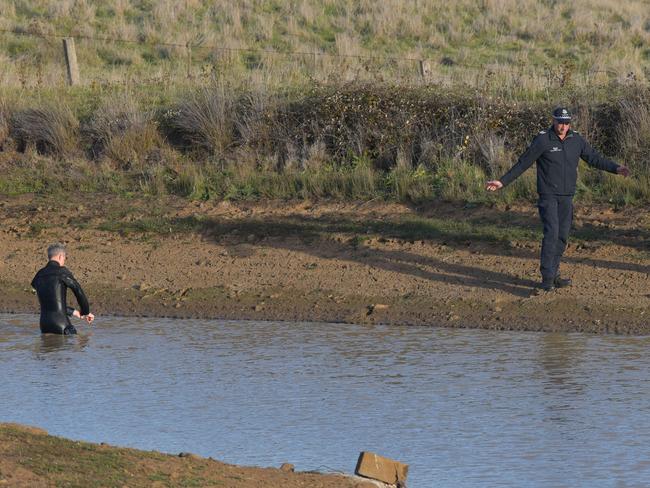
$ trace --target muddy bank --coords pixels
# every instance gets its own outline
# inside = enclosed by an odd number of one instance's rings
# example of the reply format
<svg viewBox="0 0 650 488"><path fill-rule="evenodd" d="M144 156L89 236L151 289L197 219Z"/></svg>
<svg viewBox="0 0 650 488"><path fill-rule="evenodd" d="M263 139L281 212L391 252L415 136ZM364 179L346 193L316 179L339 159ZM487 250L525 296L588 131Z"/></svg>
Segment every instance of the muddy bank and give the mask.
<svg viewBox="0 0 650 488"><path fill-rule="evenodd" d="M534 206L525 204L511 208L501 205L473 207L445 204L423 208L381 203L268 203L190 202L170 199L150 201L100 196L67 199L64 203L43 197L26 196L0 199L0 215L4 224L0 232L0 281L4 293L0 301L1 311L24 312L37 310L37 301L28 283L44 261L44 249L50 241L63 240L69 248L68 265L86 289L101 327L101 314L242 319L330 321L369 324L377 323L521 330L581 331L601 333L644 334L650 332L647 316L650 303L650 221L648 209L632 208L615 211L608 207L577 207L573 235L561 273L574 281L573 287L538 295L539 222Z"/></svg>
<svg viewBox="0 0 650 488"><path fill-rule="evenodd" d="M69 440L48 435L45 430L14 424L0 424L0 486L22 487L79 486L105 486L154 487L177 486L225 486L241 488L250 488L263 486L292 488L297 487L343 488L360 486L360 482L345 476L329 474L287 472L279 469L236 466L186 453L174 455Z"/></svg>

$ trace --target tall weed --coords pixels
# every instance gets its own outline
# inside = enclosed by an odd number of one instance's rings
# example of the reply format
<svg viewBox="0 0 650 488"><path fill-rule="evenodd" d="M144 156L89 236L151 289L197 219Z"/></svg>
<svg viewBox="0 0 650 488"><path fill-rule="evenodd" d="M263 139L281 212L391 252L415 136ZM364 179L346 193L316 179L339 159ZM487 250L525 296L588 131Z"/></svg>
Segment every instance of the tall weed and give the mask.
<svg viewBox="0 0 650 488"><path fill-rule="evenodd" d="M650 93L646 90L633 93L630 96L620 100L621 123L617 132L620 146L620 154L622 158L628 162L633 171L646 173L650 172Z"/></svg>

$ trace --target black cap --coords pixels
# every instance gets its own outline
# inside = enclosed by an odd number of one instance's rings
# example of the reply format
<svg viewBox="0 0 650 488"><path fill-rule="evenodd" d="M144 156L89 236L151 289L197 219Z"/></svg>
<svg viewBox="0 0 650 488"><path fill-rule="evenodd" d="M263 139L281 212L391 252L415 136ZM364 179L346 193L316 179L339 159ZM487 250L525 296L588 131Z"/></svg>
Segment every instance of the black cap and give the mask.
<svg viewBox="0 0 650 488"><path fill-rule="evenodd" d="M567 107L559 106L554 109L552 114L553 118L559 122L566 123L570 123L571 119L571 114Z"/></svg>

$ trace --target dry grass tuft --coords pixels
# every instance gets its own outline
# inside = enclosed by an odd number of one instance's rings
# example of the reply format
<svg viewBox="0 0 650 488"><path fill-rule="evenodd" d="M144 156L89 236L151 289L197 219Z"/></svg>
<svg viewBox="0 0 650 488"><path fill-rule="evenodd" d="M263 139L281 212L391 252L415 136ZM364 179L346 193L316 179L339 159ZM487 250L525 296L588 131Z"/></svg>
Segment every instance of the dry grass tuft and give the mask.
<svg viewBox="0 0 650 488"><path fill-rule="evenodd" d="M122 169L138 168L147 162L155 159L161 148L165 145L157 125L153 112L141 110L132 98L126 95L107 99L94 113L92 117L83 130L85 137L89 139L91 156L94 158L105 157L114 162Z"/></svg>
<svg viewBox="0 0 650 488"><path fill-rule="evenodd" d="M620 118L621 122L618 132L618 137L621 149L621 154L629 163L633 170L650 173L650 93L646 90L639 90L630 94L619 102L621 114Z"/></svg>
<svg viewBox="0 0 650 488"><path fill-rule="evenodd" d="M223 157L226 151L232 147L235 133L235 122L234 118L236 103L234 94L228 92L222 85L213 85L206 87L202 87L188 94L185 99L181 100L176 107L163 113L163 125L167 132L170 141L186 150L193 151L199 150L218 157Z"/></svg>
<svg viewBox="0 0 650 488"><path fill-rule="evenodd" d="M48 106L41 108L32 108L19 111L13 114L10 124L10 132L12 137L16 142L18 150L23 152L30 147L34 147L40 154L63 156L70 155L77 149L79 137L78 131L79 123L72 111L68 106L62 104L56 107Z"/></svg>

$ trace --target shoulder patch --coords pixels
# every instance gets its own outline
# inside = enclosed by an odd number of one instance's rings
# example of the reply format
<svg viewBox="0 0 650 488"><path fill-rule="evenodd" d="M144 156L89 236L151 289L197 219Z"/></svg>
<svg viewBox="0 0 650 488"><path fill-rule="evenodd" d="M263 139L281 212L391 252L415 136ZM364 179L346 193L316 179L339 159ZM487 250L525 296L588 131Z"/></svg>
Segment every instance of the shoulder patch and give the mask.
<svg viewBox="0 0 650 488"><path fill-rule="evenodd" d="M546 134L546 131L544 130L540 131L539 130L539 134Z"/></svg>

